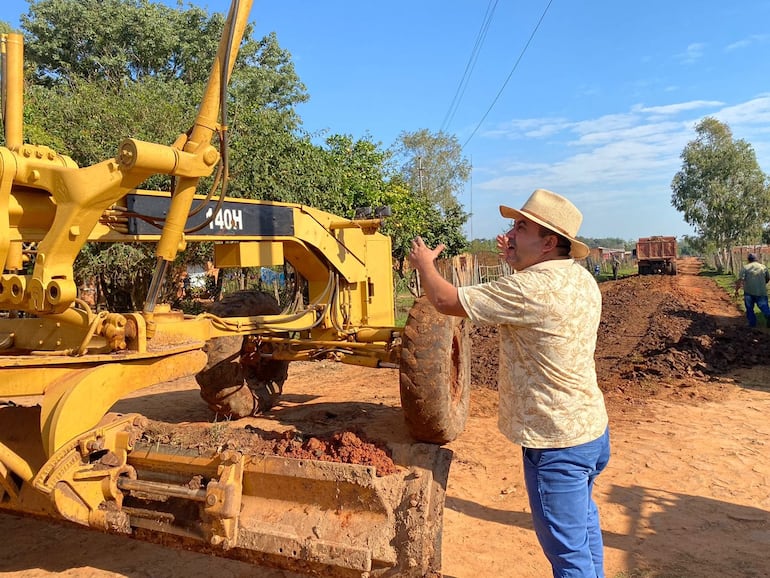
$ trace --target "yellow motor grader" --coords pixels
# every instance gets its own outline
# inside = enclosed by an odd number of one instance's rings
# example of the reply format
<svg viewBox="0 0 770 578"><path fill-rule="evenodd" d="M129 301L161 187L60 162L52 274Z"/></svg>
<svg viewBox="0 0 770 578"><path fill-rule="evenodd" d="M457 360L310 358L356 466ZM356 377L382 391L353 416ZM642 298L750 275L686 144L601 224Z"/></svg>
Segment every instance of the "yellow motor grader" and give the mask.
<svg viewBox="0 0 770 578"><path fill-rule="evenodd" d="M417 299L405 327L395 327L390 239L378 231L380 219L345 219L303 205L209 197L196 193L200 180L222 171L225 91L252 3L234 0L194 125L169 145L127 139L119 143L115 157L85 168L45 146L23 142L23 44L20 34L2 35L2 105L5 146L0 147L0 367L0 509L68 521L102 530L175 543L210 553L321 576L425 576L439 569L443 504L451 452L441 446L462 431L468 410L469 341L465 322L436 315L424 299ZM371 466L223 450L190 451L143 441L145 417L110 411L123 396L155 384L195 374L204 399L215 412L235 418L267 411L278 401L290 361L331 360L371 367L399 368L404 424L415 443L386 443L398 471L379 477ZM216 268L273 267L288 263L304 283L303 298L283 310L259 292L235 292L216 302L208 312L193 316L174 310L158 297L173 260L188 241L213 241ZM94 310L79 296L72 270L75 258L87 242L155 242L157 265L141 311L129 313ZM137 188L155 174L172 176L173 190L166 194ZM24 254L34 246L33 266L25 266Z"/></svg>

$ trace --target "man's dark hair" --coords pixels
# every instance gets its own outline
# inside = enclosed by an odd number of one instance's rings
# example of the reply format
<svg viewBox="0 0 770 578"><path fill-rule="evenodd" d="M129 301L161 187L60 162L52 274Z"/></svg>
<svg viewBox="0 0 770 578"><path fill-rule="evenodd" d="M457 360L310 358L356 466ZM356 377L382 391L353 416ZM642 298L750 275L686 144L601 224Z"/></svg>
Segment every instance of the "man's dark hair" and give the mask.
<svg viewBox="0 0 770 578"><path fill-rule="evenodd" d="M557 243L556 247L558 250L558 256L569 256L571 249L571 241L562 235L548 228L538 224L540 230L539 235L541 238L549 235L553 235L557 237Z"/></svg>

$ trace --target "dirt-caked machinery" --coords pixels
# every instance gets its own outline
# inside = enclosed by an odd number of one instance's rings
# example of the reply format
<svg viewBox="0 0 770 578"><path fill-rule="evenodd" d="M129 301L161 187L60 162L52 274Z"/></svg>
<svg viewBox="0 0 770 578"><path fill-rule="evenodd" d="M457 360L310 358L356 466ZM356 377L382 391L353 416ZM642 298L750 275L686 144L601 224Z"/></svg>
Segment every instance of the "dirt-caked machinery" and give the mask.
<svg viewBox="0 0 770 578"><path fill-rule="evenodd" d="M0 509L72 522L101 530L181 544L188 548L320 576L424 576L439 569L443 504L451 452L441 446L462 431L468 410L469 362L468 328L462 320L437 316L424 299L417 299L405 327L395 327L390 239L378 231L380 219L346 219L303 205L204 196L197 193L199 182L221 170L226 122L223 97L248 18L251 1L234 0L194 125L169 145L128 138L119 143L114 157L85 168L46 146L23 142L23 44L20 34L2 35L2 100L5 146L0 147L0 311ZM371 367L399 368L404 423L415 443L385 443L398 471L381 477L369 466L218 449L191 451L143 440L147 420L140 413L122 414L110 411L121 397L158 383L195 374L205 401L217 414L237 418L267 411L278 401L290 361L331 360ZM216 268L275 267L287 263L304 282L301 296L283 310L259 292L235 292L216 302L206 314L186 315L161 301L161 289L174 260L188 241L213 241ZM74 260L87 242L154 242L158 262L141 311L123 313L93 308L79 296L73 272ZM151 175L171 175L173 187L169 194L138 189Z"/></svg>
<svg viewBox="0 0 770 578"><path fill-rule="evenodd" d="M670 236L652 236L638 239L634 253L637 261L639 275L661 274L672 275L676 275L677 271L676 261L677 259L677 242L676 237Z"/></svg>

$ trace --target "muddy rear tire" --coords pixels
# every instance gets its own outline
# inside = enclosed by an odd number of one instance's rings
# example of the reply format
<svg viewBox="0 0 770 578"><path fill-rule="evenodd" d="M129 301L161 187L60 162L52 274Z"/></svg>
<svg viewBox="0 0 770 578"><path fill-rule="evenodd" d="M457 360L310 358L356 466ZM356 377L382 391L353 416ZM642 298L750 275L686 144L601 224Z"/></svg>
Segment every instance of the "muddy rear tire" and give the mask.
<svg viewBox="0 0 770 578"><path fill-rule="evenodd" d="M278 402L287 376L289 362L269 359L247 364L242 363L241 356L246 338L242 336L226 336L209 340L204 348L208 358L206 366L195 377L201 389L200 395L213 411L222 416L235 419L259 414L269 410ZM210 313L222 317L235 317L281 313L279 305L271 295L257 291L240 291L226 295L221 301L213 303L208 309Z"/></svg>
<svg viewBox="0 0 770 578"><path fill-rule="evenodd" d="M411 308L402 338L402 351L400 369L400 386L401 402L407 427L412 437L419 441L441 444L451 442L463 431L468 416L470 391L470 347L469 324L467 319L439 314L426 297L419 297Z"/></svg>

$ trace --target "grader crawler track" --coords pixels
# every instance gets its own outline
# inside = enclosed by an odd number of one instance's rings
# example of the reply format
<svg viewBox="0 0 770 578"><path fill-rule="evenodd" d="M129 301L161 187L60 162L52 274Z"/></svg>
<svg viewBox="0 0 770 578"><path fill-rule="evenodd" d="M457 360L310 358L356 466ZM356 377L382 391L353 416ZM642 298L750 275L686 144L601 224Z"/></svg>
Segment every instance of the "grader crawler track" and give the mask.
<svg viewBox="0 0 770 578"><path fill-rule="evenodd" d="M52 519L302 573L323 577L428 576L440 571L442 514L452 452L436 444L449 442L461 432L467 416L470 365L467 326L460 320L429 321L436 315L426 300L418 300L406 328L395 327L391 240L378 231L382 219L347 219L307 206L196 193L200 179L211 176L226 157L227 107L221 103L247 22L251 1L234 0L194 125L169 145L123 139L114 157L81 169L70 157L23 140L23 48L20 34L1 34L4 146L0 146L0 447L0 509ZM269 411L279 402L290 362L320 360L402 370L401 389L405 425L416 443L375 440L390 465L386 468L320 452L321 439L293 453L272 451L265 443L270 433L241 429L237 443L183 445L155 434L147 419L138 413L115 414L114 405L132 393L158 383L195 375L213 421L246 417ZM255 291L231 294L200 315L186 315L161 300L178 252L190 241L211 241L216 268L289 267L296 281L294 297L283 307ZM73 263L86 243L154 243L157 263L141 310L126 312L95 310L79 296ZM173 189L165 193L138 189L151 175L168 175ZM341 430L339 440L372 444Z"/></svg>

